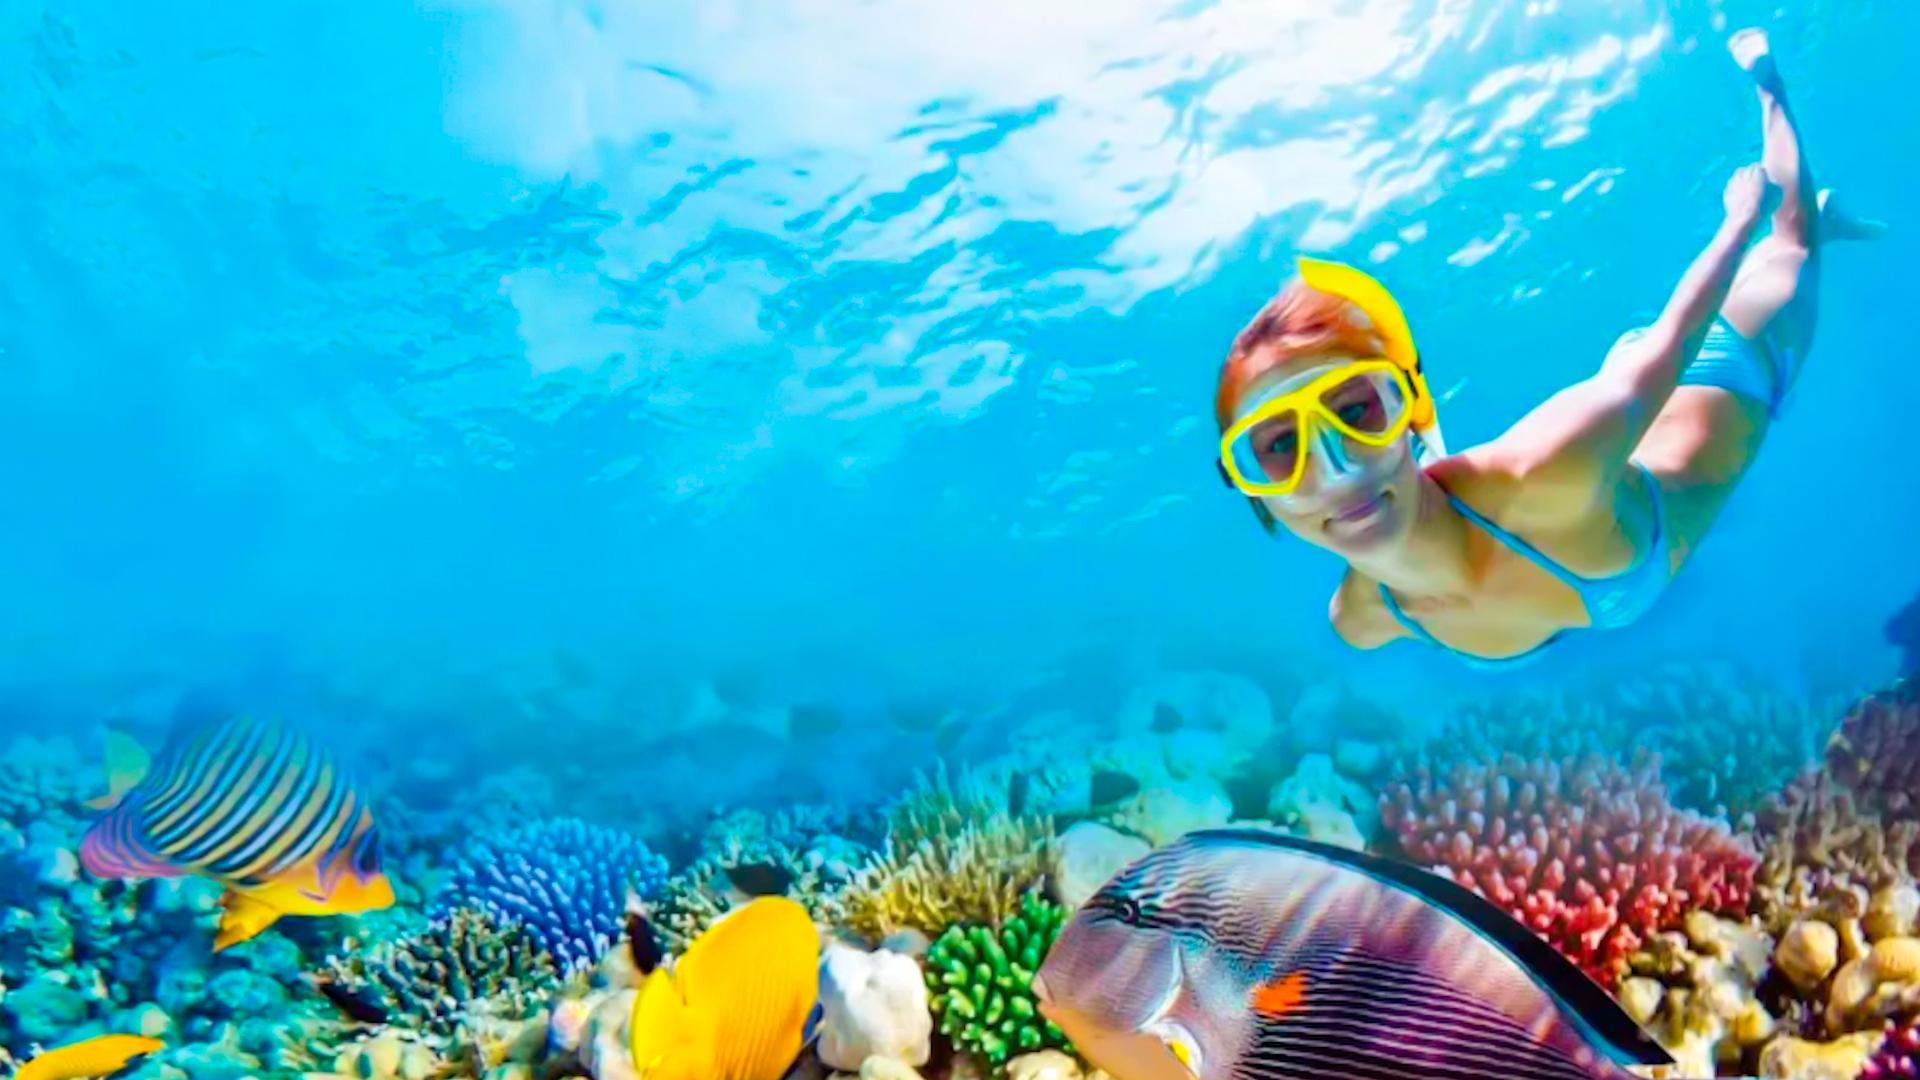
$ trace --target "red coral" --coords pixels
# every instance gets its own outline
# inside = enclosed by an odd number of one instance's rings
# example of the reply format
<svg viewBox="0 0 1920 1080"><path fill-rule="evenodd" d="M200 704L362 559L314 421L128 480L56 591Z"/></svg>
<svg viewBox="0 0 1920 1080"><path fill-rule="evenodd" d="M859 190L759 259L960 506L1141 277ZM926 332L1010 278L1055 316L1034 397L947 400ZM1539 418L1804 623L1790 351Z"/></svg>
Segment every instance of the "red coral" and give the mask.
<svg viewBox="0 0 1920 1080"><path fill-rule="evenodd" d="M1920 820L1920 744L1920 679L1908 679L1861 701L1848 713L1826 747L1826 763L1829 774L1855 792L1866 807L1890 820Z"/></svg>
<svg viewBox="0 0 1920 1080"><path fill-rule="evenodd" d="M1628 954L1654 933L1677 927L1690 909L1744 916L1753 885L1757 854L1722 823L1671 806L1651 767L1632 771L1599 754L1561 760L1524 760L1508 755L1497 764L1460 761L1438 775L1428 765L1418 765L1381 797L1382 821L1397 839L1403 855L1477 891L1527 925L1604 986L1612 986Z"/></svg>
<svg viewBox="0 0 1920 1080"><path fill-rule="evenodd" d="M1859 1080L1920 1080L1920 1021L1912 1021L1900 1026L1889 1025L1887 1034L1859 1076Z"/></svg>

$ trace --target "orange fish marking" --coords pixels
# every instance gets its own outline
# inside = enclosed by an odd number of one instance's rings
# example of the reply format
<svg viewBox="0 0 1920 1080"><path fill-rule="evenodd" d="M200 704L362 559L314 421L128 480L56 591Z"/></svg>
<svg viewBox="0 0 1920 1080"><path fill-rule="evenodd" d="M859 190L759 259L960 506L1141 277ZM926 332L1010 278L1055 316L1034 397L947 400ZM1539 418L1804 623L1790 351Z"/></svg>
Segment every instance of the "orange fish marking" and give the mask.
<svg viewBox="0 0 1920 1080"><path fill-rule="evenodd" d="M1306 998L1306 976L1301 972L1296 971L1256 987L1253 992L1251 1003L1253 1009L1270 1017L1281 1017L1304 1006Z"/></svg>

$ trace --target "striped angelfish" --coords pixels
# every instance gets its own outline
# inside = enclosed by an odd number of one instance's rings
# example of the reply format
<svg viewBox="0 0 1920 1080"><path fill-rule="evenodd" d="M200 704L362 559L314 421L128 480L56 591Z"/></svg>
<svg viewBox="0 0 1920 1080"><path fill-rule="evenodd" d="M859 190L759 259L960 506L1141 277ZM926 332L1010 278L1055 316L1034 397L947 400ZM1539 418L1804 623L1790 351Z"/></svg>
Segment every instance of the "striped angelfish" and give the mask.
<svg viewBox="0 0 1920 1080"><path fill-rule="evenodd" d="M112 775L113 805L83 838L79 857L89 873L108 878L168 877L195 874L218 880L230 888L217 949L252 936L283 914L319 915L384 908L394 901L391 885L381 869L379 836L370 810L332 758L306 734L280 723L238 719L186 729L171 742L144 776Z"/></svg>
<svg viewBox="0 0 1920 1080"><path fill-rule="evenodd" d="M1444 877L1364 853L1270 833L1241 830L1198 831L1129 865L1084 905L1060 935L1034 982L1041 1009L1090 1060L1121 1080L1276 1080L1313 1077L1375 1080L1631 1080L1627 1066L1672 1065L1672 1059L1593 981L1533 933L1487 901Z"/></svg>

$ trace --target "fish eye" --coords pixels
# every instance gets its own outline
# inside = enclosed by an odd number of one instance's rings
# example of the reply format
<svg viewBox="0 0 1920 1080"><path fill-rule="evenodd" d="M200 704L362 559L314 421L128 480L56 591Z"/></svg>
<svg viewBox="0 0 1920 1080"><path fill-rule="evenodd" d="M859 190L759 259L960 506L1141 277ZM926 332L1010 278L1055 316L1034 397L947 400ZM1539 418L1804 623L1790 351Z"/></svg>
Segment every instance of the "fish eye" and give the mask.
<svg viewBox="0 0 1920 1080"><path fill-rule="evenodd" d="M1115 904L1115 915L1124 923L1130 925L1138 925L1142 917L1142 910L1137 901L1130 897L1123 896L1118 898Z"/></svg>

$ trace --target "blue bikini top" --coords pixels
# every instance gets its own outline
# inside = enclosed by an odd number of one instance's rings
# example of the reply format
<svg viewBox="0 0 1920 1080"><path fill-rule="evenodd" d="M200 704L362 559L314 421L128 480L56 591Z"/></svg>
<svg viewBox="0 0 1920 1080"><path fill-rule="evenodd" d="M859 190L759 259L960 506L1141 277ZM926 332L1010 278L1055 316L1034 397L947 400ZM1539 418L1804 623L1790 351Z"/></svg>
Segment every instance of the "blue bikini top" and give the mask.
<svg viewBox="0 0 1920 1080"><path fill-rule="evenodd" d="M1670 580L1670 539L1663 520L1663 506L1657 480L1637 463L1633 463L1642 474L1650 506L1651 537L1632 565L1618 574L1602 578L1582 578L1448 492L1449 505L1510 550L1552 574L1580 594L1594 630L1625 627L1641 618L1656 602ZM1405 612L1384 582L1378 586L1387 611L1415 638L1458 655L1472 667L1504 668L1533 659L1563 635L1559 631L1531 650L1512 657L1491 659L1465 654L1437 640Z"/></svg>

